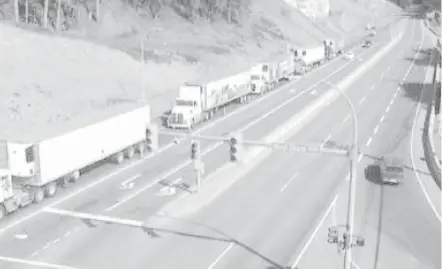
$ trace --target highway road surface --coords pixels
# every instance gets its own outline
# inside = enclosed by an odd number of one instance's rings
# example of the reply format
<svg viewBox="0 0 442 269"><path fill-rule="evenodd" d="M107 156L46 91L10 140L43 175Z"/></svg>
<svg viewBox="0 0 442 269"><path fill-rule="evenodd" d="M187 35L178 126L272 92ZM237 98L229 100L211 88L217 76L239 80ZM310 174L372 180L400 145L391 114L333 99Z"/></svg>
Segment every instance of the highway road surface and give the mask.
<svg viewBox="0 0 442 269"><path fill-rule="evenodd" d="M273 152L268 160L199 211L185 216L183 220L162 219L162 230L150 234L146 230L94 222L89 223L47 212L51 208L146 221L166 205L173 209L175 203L186 203L186 199L176 200L180 195L189 193L189 186L194 185L195 176L187 160L190 148L187 140L168 147L169 140L163 139L164 150L149 159L129 164L122 170L114 170L108 165L100 167L87 174L79 187L65 191L63 199L48 200L40 207L34 207L11 216L0 228L0 268L33 268L39 264L51 268L279 268L292 263L303 244L346 176L348 169L348 160L338 157ZM388 32L379 34L372 49L356 48L355 53L360 61L350 62L338 59L298 81L286 84L275 92L244 106L229 110L227 116L218 118L200 127L201 134L222 135L234 130L242 130L246 139L260 139L279 125L304 108L330 89L324 82L338 83L366 59L373 55L388 38ZM385 58L368 74L353 85L348 93L357 106L360 127L359 131L361 145L380 143L378 137L367 143L390 103L399 79L406 73L411 62L404 60L402 56L411 54L420 41L420 23L410 21L404 38L393 54ZM298 143L339 144L346 145L350 139L351 122L345 102L340 98L290 140ZM206 173L213 172L228 160L228 148L222 144L216 147L207 142L202 144ZM415 105L409 98L398 95L404 102L402 109ZM420 189L409 189L416 197L421 198ZM385 132L385 138L396 138ZM422 80L417 73L413 79ZM203 184L211 184L208 177ZM175 188L164 188L172 184ZM429 207L422 204L422 210ZM378 132L384 132L379 126ZM425 216L432 216L422 211ZM427 223L421 222L423 228Z"/></svg>

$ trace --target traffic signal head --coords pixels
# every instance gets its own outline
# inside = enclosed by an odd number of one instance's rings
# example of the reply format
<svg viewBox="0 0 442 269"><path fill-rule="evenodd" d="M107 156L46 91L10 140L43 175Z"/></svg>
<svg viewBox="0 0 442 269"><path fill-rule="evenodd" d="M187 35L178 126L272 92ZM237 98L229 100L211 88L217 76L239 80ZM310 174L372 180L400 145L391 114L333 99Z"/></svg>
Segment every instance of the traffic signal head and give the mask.
<svg viewBox="0 0 442 269"><path fill-rule="evenodd" d="M230 143L230 160L234 162L238 161L240 158L240 156L239 156L242 152L243 147L242 142L242 135L238 133L237 133L230 135L229 145Z"/></svg>
<svg viewBox="0 0 442 269"><path fill-rule="evenodd" d="M194 160L198 159L199 158L200 150L200 143L197 141L192 141L191 144L191 159Z"/></svg>
<svg viewBox="0 0 442 269"><path fill-rule="evenodd" d="M158 128L155 124L150 124L146 127L145 136L146 142L148 150L152 151L156 151L158 148L159 135Z"/></svg>

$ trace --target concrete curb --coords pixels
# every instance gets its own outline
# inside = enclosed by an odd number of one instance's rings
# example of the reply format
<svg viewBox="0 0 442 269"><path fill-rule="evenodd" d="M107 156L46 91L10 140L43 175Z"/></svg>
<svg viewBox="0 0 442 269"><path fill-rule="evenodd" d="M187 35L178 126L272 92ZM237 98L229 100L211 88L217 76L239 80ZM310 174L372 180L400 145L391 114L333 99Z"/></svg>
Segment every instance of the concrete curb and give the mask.
<svg viewBox="0 0 442 269"><path fill-rule="evenodd" d="M422 139L424 150L425 158L426 162L431 174L435 181L440 190L441 188L441 173L442 167L439 159L436 154L435 148L433 142L434 123L435 117L435 98L432 98L432 101L428 110L427 111ZM435 73L433 79L434 95L436 94L437 80L437 72L438 68L436 63L434 71Z"/></svg>
<svg viewBox="0 0 442 269"><path fill-rule="evenodd" d="M189 196L184 199L172 209L167 209L163 211L163 215L176 217L196 211L202 208L233 184L262 162L272 151L266 148L255 148L245 154L243 158L248 160L241 164L236 164L228 163L220 168L221 172L216 178L211 180L211 185L216 186L213 192L207 191L215 187L208 186L199 193ZM309 122L321 112L323 107L325 107L336 99L341 96L338 92L331 90L324 95L307 108L294 116L281 126L264 138L264 142L274 142L277 140L286 140L297 132L307 123ZM336 86L343 91L347 89L361 76L371 68L401 40L404 32L401 29L400 33L366 63L358 68L349 76L339 82Z"/></svg>

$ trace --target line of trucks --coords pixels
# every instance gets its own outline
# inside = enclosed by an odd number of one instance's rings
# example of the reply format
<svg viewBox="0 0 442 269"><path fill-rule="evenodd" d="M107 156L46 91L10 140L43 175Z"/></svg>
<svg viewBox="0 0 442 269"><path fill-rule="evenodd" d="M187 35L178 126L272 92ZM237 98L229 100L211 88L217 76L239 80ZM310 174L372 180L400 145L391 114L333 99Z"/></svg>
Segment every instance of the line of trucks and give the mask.
<svg viewBox="0 0 442 269"><path fill-rule="evenodd" d="M164 122L166 127L174 129L190 129L197 124L209 120L220 110L232 103L243 103L248 102L249 98L254 95L261 95L274 89L282 80L289 80L296 75L303 75L312 69L337 56L343 54L344 46L344 40L327 39L317 45L300 48L294 48L288 47L288 53L286 59L280 61L261 63L253 67L248 71L215 81L207 83L196 82L190 83L186 83L179 88L179 92L174 105L169 114L165 116Z"/></svg>
<svg viewBox="0 0 442 269"><path fill-rule="evenodd" d="M151 114L149 105L144 105L113 117L105 117L88 124L56 134L47 134L41 137L37 137L22 139L18 137L10 138L0 138L0 219L13 212L32 203L40 203L46 198L55 196L60 187L66 187L70 184L77 182L83 173L95 165L108 161L120 164L126 159L132 159L136 155L141 156L148 150L147 139L147 130L151 128ZM289 56L286 60L256 65L249 71L216 81L203 84L186 84L181 87L176 102L167 119L167 126L171 128L192 128L196 123L211 119L220 108L234 102L247 102L251 95L264 93L273 90L281 80L288 79L297 74L304 74L314 67L343 53L343 43L328 39L320 45L306 48L288 49Z"/></svg>

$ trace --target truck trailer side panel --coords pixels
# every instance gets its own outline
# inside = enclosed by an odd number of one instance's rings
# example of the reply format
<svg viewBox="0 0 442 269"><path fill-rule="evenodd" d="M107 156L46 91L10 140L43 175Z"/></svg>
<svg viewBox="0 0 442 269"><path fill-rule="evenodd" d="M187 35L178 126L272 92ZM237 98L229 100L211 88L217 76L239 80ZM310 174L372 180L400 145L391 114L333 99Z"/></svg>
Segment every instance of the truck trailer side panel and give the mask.
<svg viewBox="0 0 442 269"><path fill-rule="evenodd" d="M325 49L323 45L319 45L321 46L311 47L306 49L306 55L301 57L304 63L304 64L308 66L313 64L314 63L321 61L324 59L325 59Z"/></svg>
<svg viewBox="0 0 442 269"><path fill-rule="evenodd" d="M150 112L149 105L124 114L70 132L63 135L42 141L38 145L38 168L39 174L30 184L37 185L42 185L62 177L72 172L79 170L104 159L120 151L145 139L145 129L150 120Z"/></svg>
<svg viewBox="0 0 442 269"><path fill-rule="evenodd" d="M202 87L203 91L203 98L205 99L203 109L206 111L218 107L222 106L242 96L247 95L251 91L249 85L250 76L249 72L245 73L242 73L220 80L208 83Z"/></svg>

